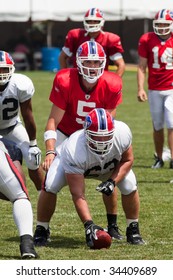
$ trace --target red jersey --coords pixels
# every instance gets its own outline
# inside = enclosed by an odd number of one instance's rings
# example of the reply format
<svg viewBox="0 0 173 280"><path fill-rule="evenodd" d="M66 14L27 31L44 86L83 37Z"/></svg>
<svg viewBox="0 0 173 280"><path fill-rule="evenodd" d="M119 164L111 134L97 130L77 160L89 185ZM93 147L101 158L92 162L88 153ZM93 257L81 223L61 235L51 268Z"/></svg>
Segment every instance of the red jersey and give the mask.
<svg viewBox="0 0 173 280"><path fill-rule="evenodd" d="M120 38L118 35L108 32L101 31L99 34L94 40L102 46L104 50L107 57L107 61L106 65L105 70L108 70L109 60L110 60L110 56L114 55L117 53L123 53L124 51L121 42ZM73 29L68 32L68 33L66 37L64 48L65 47L69 49L70 53L72 53L73 66L76 67L76 52L79 46L83 43L87 41L92 40L89 35L88 35L84 29Z"/></svg>
<svg viewBox="0 0 173 280"><path fill-rule="evenodd" d="M122 80L117 74L112 72L104 71L103 75L99 78L97 83L95 87L91 91L87 93L82 87L80 81L80 76L76 68L69 68L58 71L54 79L53 86L50 95L49 100L58 107L65 111L63 118L59 124L57 128L67 136L78 130L83 128L83 122L86 116L92 109L96 108L113 109L122 102Z"/></svg>
<svg viewBox="0 0 173 280"><path fill-rule="evenodd" d="M151 90L168 90L173 88L173 36L172 36L168 39L164 41L160 38L153 32L149 32L141 36L139 40L138 52L141 57L147 58L148 62L148 88Z"/></svg>

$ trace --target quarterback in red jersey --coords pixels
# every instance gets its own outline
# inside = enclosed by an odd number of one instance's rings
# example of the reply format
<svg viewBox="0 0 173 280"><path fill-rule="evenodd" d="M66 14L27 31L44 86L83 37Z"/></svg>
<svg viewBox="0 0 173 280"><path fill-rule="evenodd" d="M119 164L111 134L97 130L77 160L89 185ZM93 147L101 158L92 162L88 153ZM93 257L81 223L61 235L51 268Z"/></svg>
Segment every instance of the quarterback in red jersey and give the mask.
<svg viewBox="0 0 173 280"><path fill-rule="evenodd" d="M122 46L121 41L119 36L113 33L103 31L104 22L105 22L103 14L99 9L95 8L91 8L91 9L87 11L84 17L84 29L73 29L69 31L66 37L65 43L61 53L59 57L60 68L67 68L68 64L67 61L70 57L72 59L73 67L76 67L76 52L79 46L86 41L94 40L100 44L103 48L106 54L107 58L105 70L108 70L108 66L111 60L117 67L116 71L118 75L122 76L124 72L125 68L125 64L122 55L124 51Z"/></svg>
<svg viewBox="0 0 173 280"><path fill-rule="evenodd" d="M164 140L164 123L168 131L168 145L170 149L170 158L168 157L170 161L170 168L173 169L173 57L172 53L173 43L172 29L173 17L173 12L163 9L157 13L153 22L153 26L154 32L150 32L142 35L139 41L138 51L139 55L139 61L137 77L138 87L138 101L142 102L148 99L153 125L153 135L156 154L155 157L155 162L152 166L152 168L161 168L164 164L164 160L165 156L163 152ZM148 68L148 98L144 89L144 85L147 66Z"/></svg>
<svg viewBox="0 0 173 280"><path fill-rule="evenodd" d="M115 116L117 105L122 102L122 79L117 74L110 72L104 70L106 62L106 56L103 47L94 41L86 41L78 49L76 56L77 64L78 68L68 69L62 69L56 74L50 96L50 101L53 103L46 127L44 137L46 148L46 156L43 165L44 170L47 172L44 185L39 197L37 211L37 225L34 237L35 243L38 246L45 246L48 239L49 222L55 210L56 204L56 196L55 185L56 187L63 178L57 178L56 166L53 165L56 152L58 152L59 146L62 142L74 132L83 128L83 123L87 114L94 108L102 107L106 109L114 116ZM107 213L108 225L112 225L109 229L111 232L113 238L122 239L122 237L119 233L116 222L117 216L116 214L117 210L117 194L115 190L114 195L114 209L110 209L112 214ZM103 199L109 210L109 199L103 195Z"/></svg>

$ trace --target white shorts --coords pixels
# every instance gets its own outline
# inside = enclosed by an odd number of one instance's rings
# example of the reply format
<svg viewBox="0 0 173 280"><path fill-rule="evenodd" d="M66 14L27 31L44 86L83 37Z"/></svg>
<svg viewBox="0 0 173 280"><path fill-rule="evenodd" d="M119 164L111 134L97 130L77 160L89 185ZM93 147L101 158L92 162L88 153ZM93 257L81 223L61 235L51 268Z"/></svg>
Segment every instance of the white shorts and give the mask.
<svg viewBox="0 0 173 280"><path fill-rule="evenodd" d="M12 161L8 154L4 153L5 152L0 149L0 192L4 194L11 202L13 202L18 199L24 198L28 199L28 196L26 188L24 183L20 176L19 172L12 162Z"/></svg>
<svg viewBox="0 0 173 280"><path fill-rule="evenodd" d="M150 109L153 125L156 131L160 130L164 128L164 125L166 125L166 128L171 129L173 129L173 90L160 91L150 90L148 92L148 97Z"/></svg>

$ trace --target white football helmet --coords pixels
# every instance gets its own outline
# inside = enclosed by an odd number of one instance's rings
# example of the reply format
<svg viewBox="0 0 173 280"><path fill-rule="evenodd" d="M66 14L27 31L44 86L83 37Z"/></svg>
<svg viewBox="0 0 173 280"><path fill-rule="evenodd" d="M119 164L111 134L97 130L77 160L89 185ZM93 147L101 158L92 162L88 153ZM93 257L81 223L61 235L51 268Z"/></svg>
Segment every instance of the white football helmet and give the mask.
<svg viewBox="0 0 173 280"><path fill-rule="evenodd" d="M90 33L94 32L101 31L102 27L103 28L105 20L104 19L102 11L97 8L92 8L88 10L85 15L84 18L83 25L84 23L84 29L88 32L92 32ZM96 21L99 23L88 23L88 21Z"/></svg>
<svg viewBox="0 0 173 280"><path fill-rule="evenodd" d="M162 9L155 15L155 19L153 21L153 27L154 33L160 36L162 35L166 35L170 33L172 28L173 18L173 12L169 10L163 9ZM166 24L166 26L157 26L160 24Z"/></svg>
<svg viewBox="0 0 173 280"><path fill-rule="evenodd" d="M84 79L86 79L88 83L95 83L103 73L106 63L106 56L103 47L98 43L94 41L87 41L82 44L79 47L76 54L76 62L78 67L79 73L80 74L82 75ZM98 61L100 62L100 66L96 68L90 68L83 65L84 61ZM97 71L96 72L93 76L93 70Z"/></svg>
<svg viewBox="0 0 173 280"><path fill-rule="evenodd" d="M115 132L114 124L112 116L109 112L104 109L100 108L96 108L91 111L86 117L84 122L84 126L86 138L86 142L89 149L92 153L96 153L103 156L104 155L108 154L112 148L113 144L113 140L114 130Z"/></svg>
<svg viewBox="0 0 173 280"><path fill-rule="evenodd" d="M9 82L10 79L15 70L14 63L14 62L10 54L4 51L1 51L0 49L0 85L4 85Z"/></svg>

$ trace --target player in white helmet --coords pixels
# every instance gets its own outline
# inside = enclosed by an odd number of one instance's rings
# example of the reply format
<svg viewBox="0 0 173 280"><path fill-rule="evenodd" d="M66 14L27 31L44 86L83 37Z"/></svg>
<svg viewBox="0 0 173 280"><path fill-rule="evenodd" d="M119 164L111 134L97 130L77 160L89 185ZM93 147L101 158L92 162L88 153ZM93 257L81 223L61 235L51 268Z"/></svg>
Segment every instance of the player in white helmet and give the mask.
<svg viewBox="0 0 173 280"><path fill-rule="evenodd" d="M173 81L173 59L172 52L173 38L172 34L173 18L173 12L166 9L161 9L156 15L153 21L153 28L154 32L150 32L143 34L139 40L138 50L139 56L139 60L137 77L138 89L137 97L139 102L149 101L150 110L153 127L153 138L155 149L155 161L151 168L155 169L163 167L165 159L170 161L170 168L173 169ZM168 135L168 145L169 149L164 149L164 126L166 126ZM148 98L145 90L145 79L147 71L148 67Z"/></svg>
<svg viewBox="0 0 173 280"><path fill-rule="evenodd" d="M85 13L84 18L83 24L85 29L77 28L79 29L73 29L69 31L66 37L65 43L59 56L60 68L65 68L69 67L68 61L71 60L73 67L76 67L76 52L79 46L83 43L90 40L95 41L101 44L106 54L106 65L105 69L108 70L108 67L111 62L116 66L116 73L121 76L122 76L125 70L125 63L123 57L123 53L124 51L122 46L120 37L116 34L109 32L103 30L105 19L103 13L100 9L96 8L91 8Z"/></svg>
<svg viewBox="0 0 173 280"><path fill-rule="evenodd" d="M34 183L37 190L40 190L44 178L42 168L40 164L41 162L41 152L37 145L36 134L36 126L32 110L32 99L35 90L32 81L26 75L14 73L15 71L15 67L13 59L10 54L6 52L1 50L0 53L0 120L0 133L4 138L9 139L15 142L21 150L29 172L30 177ZM20 119L20 113L24 123L24 126Z"/></svg>
<svg viewBox="0 0 173 280"><path fill-rule="evenodd" d="M92 110L86 117L84 124L84 129L75 132L59 146L53 165L56 170L57 183L51 192L58 193L64 186L69 185L70 190L76 210L85 228L86 238L86 242L89 247L92 247L92 240L95 230L104 229L93 222L92 218L85 195L85 178L92 178L101 181L95 189L104 195L104 200L109 200L109 204L105 204L106 214L113 217L114 215L114 198L113 194L115 189L119 187L122 197L122 202L127 224L126 233L127 242L134 245L140 245L144 243L139 231L139 197L135 175L131 169L133 164L132 139L131 131L125 123L118 121L114 121L110 113L103 108L98 108ZM112 228L113 220L110 219L108 224L108 233L111 235L109 228ZM45 191L49 193L49 189L45 185Z"/></svg>

